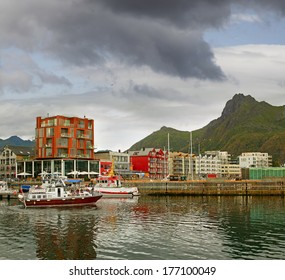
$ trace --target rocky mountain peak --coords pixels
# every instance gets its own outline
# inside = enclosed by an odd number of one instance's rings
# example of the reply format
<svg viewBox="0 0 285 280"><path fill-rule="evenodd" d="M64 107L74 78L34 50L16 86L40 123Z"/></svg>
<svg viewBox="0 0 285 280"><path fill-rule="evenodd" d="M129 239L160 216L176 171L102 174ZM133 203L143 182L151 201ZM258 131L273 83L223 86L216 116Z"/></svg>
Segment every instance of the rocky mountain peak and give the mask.
<svg viewBox="0 0 285 280"><path fill-rule="evenodd" d="M253 97L249 95L245 95L241 93L237 93L239 94L235 94L232 99L227 102L225 108L224 108L222 113L222 117L227 116L237 111L243 104L248 103L257 103L257 102Z"/></svg>

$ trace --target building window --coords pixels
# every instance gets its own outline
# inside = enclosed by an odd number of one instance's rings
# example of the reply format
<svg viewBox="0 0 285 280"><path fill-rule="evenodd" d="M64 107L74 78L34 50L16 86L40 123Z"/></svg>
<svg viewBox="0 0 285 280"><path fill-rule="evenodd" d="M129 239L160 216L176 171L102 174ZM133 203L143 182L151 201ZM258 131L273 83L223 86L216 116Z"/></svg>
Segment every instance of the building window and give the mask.
<svg viewBox="0 0 285 280"><path fill-rule="evenodd" d="M46 128L46 137L53 137L54 135L54 128Z"/></svg>
<svg viewBox="0 0 285 280"><path fill-rule="evenodd" d="M68 138L58 138L57 141L57 146L64 147L68 147Z"/></svg>
<svg viewBox="0 0 285 280"><path fill-rule="evenodd" d="M85 128L85 122L83 120L79 120L79 122L78 127L81 128Z"/></svg>
<svg viewBox="0 0 285 280"><path fill-rule="evenodd" d="M47 157L52 156L52 149L50 148L46 148L46 155Z"/></svg>

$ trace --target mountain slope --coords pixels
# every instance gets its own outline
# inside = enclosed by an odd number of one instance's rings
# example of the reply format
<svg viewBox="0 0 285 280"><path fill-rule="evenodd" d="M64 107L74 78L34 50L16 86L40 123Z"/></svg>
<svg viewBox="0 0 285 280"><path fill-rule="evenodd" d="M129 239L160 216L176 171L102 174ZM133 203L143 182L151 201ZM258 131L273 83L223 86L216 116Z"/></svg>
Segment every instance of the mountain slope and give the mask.
<svg viewBox="0 0 285 280"><path fill-rule="evenodd" d="M159 130L154 132L145 138L133 145L129 150L139 150L144 147L147 148L159 148L167 150L168 148L168 133L169 135L169 141L171 145L171 150L187 150L189 146L190 133L187 131L180 131L173 128L166 127L164 126Z"/></svg>
<svg viewBox="0 0 285 280"><path fill-rule="evenodd" d="M18 146L33 147L34 145L34 141L28 140L24 140L17 136L12 136L8 138L3 140L4 139L0 139L0 147L4 147L6 145L14 146Z"/></svg>
<svg viewBox="0 0 285 280"><path fill-rule="evenodd" d="M273 106L263 101L259 102L249 95L236 94L232 99L228 101L220 117L212 121L207 125L199 130L193 131L193 152L198 154L198 148L202 152L206 150L226 150L235 157L239 155L243 152L255 152L253 151L267 152L272 155L276 166L285 162L285 106ZM162 127L160 130L153 133L132 146L129 150L139 149L143 147L158 147L162 148L166 145L168 132L170 135L171 150L189 152L189 132L176 130L175 129Z"/></svg>

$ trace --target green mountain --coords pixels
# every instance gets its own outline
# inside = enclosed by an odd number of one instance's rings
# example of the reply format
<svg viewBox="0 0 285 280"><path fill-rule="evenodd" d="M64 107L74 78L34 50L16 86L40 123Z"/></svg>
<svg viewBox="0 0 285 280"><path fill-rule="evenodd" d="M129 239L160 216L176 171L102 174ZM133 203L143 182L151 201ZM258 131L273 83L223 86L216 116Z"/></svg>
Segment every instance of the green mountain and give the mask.
<svg viewBox="0 0 285 280"><path fill-rule="evenodd" d="M7 145L14 146L18 146L33 147L35 143L34 141L28 140L24 140L17 136L12 136L6 139L0 139L0 147L3 147Z"/></svg>
<svg viewBox="0 0 285 280"><path fill-rule="evenodd" d="M203 152L207 150L221 150L228 151L234 159L243 152L266 152L273 156L273 162L275 166L285 163L285 106L273 106L263 101L259 102L249 95L237 94L227 102L220 117L212 121L204 127L192 132L192 141L193 153ZM137 150L145 147L168 148L168 135L169 133L170 151L176 151L189 152L190 140L190 132L186 131L181 131L171 128L163 127L159 130L154 132L140 141L134 144L129 150Z"/></svg>

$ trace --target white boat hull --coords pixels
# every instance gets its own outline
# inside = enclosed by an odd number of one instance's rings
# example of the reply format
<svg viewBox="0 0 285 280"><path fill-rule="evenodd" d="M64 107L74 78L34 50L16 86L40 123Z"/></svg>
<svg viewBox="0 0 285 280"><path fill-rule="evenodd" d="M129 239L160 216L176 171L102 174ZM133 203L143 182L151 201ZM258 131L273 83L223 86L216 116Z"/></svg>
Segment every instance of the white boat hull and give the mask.
<svg viewBox="0 0 285 280"><path fill-rule="evenodd" d="M94 187L94 190L99 192L101 193L103 197L131 197L139 195L137 188L133 188L117 187Z"/></svg>

